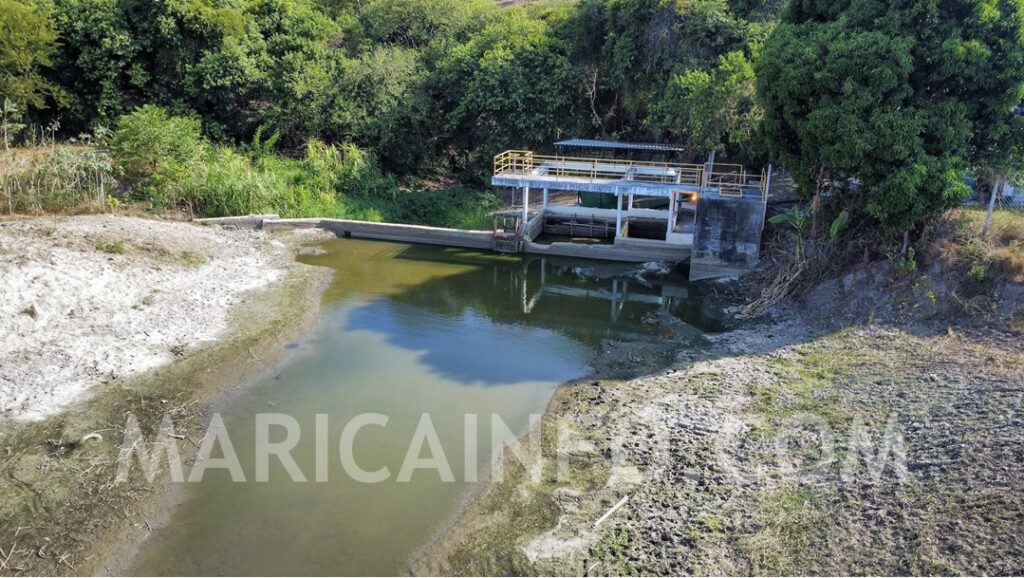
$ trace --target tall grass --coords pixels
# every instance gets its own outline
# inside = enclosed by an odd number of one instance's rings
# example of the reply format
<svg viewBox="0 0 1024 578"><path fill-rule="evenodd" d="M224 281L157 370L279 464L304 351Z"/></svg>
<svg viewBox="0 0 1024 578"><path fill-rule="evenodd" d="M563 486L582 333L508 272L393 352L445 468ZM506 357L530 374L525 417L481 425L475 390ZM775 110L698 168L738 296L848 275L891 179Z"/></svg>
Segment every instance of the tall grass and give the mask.
<svg viewBox="0 0 1024 578"><path fill-rule="evenodd" d="M53 145L27 149L13 149L0 155L0 186L3 190L7 213L41 214L55 212L85 212L106 210L108 206L108 195L116 185L114 166L110 155L101 150L86 146Z"/></svg>
<svg viewBox="0 0 1024 578"><path fill-rule="evenodd" d="M117 204L109 199L119 199L148 211L202 217L274 213L287 217L318 217L397 222L464 228L489 228L489 213L501 204L493 194L458 188L436 191L402 190L394 178L380 170L373 154L350 144L331 145L312 140L300 157L275 155L258 141L242 149L212 144L202 138L198 121L172 116L159 107L147 106L122 118L110 141L111 155L99 146L49 146L19 149L5 157L0 181L10 200L8 211L28 213L102 211ZM118 197L105 196L117 186Z"/></svg>

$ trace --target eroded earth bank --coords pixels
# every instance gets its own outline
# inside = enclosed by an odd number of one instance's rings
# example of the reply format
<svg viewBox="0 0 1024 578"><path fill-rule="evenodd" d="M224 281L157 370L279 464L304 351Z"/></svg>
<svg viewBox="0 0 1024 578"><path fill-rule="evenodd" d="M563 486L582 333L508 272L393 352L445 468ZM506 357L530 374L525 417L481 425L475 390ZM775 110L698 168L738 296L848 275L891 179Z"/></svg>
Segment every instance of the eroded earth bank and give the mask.
<svg viewBox="0 0 1024 578"><path fill-rule="evenodd" d="M939 268L895 283L891 267L863 268L819 287L803 300L778 307L767 320L714 336L696 348L683 348L669 368L637 379L588 381L564 387L555 395L541 431L545 458L540 464L510 460L506 480L493 486L412 567L416 573L602 575L952 574L961 575L1020 574L1024 569L1024 352L1021 332L1024 307L1020 282L997 282L968 306Z"/></svg>

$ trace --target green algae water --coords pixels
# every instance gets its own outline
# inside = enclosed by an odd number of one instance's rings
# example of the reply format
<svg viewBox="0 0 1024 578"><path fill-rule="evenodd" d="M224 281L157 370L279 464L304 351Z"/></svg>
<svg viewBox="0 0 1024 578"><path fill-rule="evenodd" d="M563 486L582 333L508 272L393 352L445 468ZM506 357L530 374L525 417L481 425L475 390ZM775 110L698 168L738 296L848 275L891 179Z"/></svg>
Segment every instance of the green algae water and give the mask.
<svg viewBox="0 0 1024 578"><path fill-rule="evenodd" d="M140 575L386 575L405 573L409 557L426 543L453 514L478 475L493 459L491 427L495 415L510 432L523 433L560 383L587 375L589 361L604 339L651 339L655 331L649 316L663 310L704 328L714 329L686 288L669 277L654 283L631 276L638 267L503 256L452 249L341 239L321 244L322 254L301 257L303 262L335 269L317 324L303 340L288 345L289 355L265 380L223 396L210 411L221 416L247 481L237 484L225 469L208 469L201 482L184 484L184 499L167 526L154 530L130 571ZM266 481L255 481L256 415L269 413L289 415L299 423L301 435L291 454L306 481L295 481L277 459L270 458ZM438 469L413 469L407 480L400 479L410 446L426 413L455 481L444 481ZM386 480L367 484L351 479L339 458L339 435L352 420L367 413L386 417L386 422L360 428L350 454L362 471L390 473ZM478 416L475 432L467 428L467 415Z"/></svg>

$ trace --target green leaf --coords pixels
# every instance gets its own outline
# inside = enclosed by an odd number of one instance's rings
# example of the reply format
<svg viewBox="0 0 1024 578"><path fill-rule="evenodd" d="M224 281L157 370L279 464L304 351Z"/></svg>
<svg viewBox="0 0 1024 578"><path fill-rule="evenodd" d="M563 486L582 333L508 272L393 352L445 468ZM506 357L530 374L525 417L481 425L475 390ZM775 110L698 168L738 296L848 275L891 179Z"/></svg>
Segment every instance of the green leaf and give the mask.
<svg viewBox="0 0 1024 578"><path fill-rule="evenodd" d="M843 210L836 218L833 222L830 228L830 239L835 240L848 226L850 219L849 211Z"/></svg>

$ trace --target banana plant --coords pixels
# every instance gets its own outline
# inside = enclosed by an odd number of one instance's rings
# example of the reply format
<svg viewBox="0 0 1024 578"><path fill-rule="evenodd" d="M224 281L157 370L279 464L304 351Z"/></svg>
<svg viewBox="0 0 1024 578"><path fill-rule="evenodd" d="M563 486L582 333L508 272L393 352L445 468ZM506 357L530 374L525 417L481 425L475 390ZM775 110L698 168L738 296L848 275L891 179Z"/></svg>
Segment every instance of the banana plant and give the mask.
<svg viewBox="0 0 1024 578"><path fill-rule="evenodd" d="M805 259L804 250L804 237L811 223L811 213L807 208L798 205L791 208L789 212L779 214L769 218L769 222L773 224L790 224L796 231L796 257L798 262L803 263Z"/></svg>
<svg viewBox="0 0 1024 578"><path fill-rule="evenodd" d="M848 211L842 210L837 216L832 223L829 232L829 240L833 243L848 226L850 221L850 215Z"/></svg>

